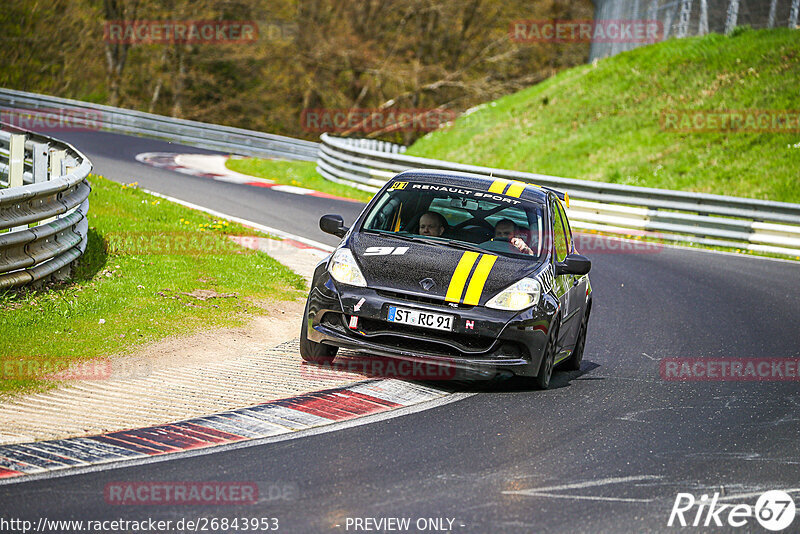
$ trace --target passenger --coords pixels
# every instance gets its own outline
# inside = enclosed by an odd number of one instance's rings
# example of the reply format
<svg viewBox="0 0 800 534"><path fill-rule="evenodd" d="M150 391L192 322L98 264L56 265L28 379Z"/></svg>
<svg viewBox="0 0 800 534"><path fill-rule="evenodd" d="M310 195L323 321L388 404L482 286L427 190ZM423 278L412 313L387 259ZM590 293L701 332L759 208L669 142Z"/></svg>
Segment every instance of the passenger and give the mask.
<svg viewBox="0 0 800 534"><path fill-rule="evenodd" d="M535 254L530 247L517 235L519 231L518 227L515 222L509 219L502 219L496 224L494 232L494 240L507 240L516 249L525 254L532 255Z"/></svg>
<svg viewBox="0 0 800 534"><path fill-rule="evenodd" d="M419 235L439 237L444 233L447 224L445 219L440 213L429 211L420 216L419 227Z"/></svg>

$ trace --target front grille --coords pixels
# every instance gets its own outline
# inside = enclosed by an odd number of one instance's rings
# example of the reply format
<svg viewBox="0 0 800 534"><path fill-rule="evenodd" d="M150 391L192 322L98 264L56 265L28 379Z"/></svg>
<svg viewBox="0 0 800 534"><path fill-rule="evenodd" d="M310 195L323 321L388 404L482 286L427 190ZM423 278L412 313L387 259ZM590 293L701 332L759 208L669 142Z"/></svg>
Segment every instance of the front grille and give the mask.
<svg viewBox="0 0 800 534"><path fill-rule="evenodd" d="M428 329L423 330L418 327L371 319L362 318L359 322L359 329L369 336L400 336L404 340L410 340L409 336L424 337L426 342L433 342L444 343L450 346L454 346L461 350L472 352L484 352L490 349L494 341L492 337L476 335L472 335Z"/></svg>
<svg viewBox="0 0 800 534"><path fill-rule="evenodd" d="M398 349L455 358L462 357L463 353L455 348L441 343L393 335L377 335L367 338L372 342Z"/></svg>
<svg viewBox="0 0 800 534"><path fill-rule="evenodd" d="M470 309L475 306L456 303L447 303L443 298L422 296L394 291L382 290L377 290L376 293L382 297L411 302L440 306L449 309Z"/></svg>
<svg viewBox="0 0 800 534"><path fill-rule="evenodd" d="M504 342L489 353L495 343L494 337L431 330L423 330L416 327L367 318L360 318L357 331L349 328L345 315L337 312L326 312L321 319L322 324L341 333L389 347L457 358L472 353L473 357L482 357L516 359L530 357L526 346L516 342Z"/></svg>

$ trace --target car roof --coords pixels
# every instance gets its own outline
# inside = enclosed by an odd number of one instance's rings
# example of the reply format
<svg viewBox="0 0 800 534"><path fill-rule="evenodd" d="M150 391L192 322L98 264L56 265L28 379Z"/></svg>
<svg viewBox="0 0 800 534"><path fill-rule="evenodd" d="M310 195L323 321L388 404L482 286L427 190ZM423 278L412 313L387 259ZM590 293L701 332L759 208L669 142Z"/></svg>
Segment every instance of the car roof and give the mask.
<svg viewBox="0 0 800 534"><path fill-rule="evenodd" d="M415 169L401 172L389 182L404 181L422 181L437 185L466 187L472 189L495 192L512 191L512 184L523 186L521 193L511 195L524 200L546 203L548 190L531 183L477 174L454 171L432 170L421 170ZM515 187L518 192L519 187Z"/></svg>

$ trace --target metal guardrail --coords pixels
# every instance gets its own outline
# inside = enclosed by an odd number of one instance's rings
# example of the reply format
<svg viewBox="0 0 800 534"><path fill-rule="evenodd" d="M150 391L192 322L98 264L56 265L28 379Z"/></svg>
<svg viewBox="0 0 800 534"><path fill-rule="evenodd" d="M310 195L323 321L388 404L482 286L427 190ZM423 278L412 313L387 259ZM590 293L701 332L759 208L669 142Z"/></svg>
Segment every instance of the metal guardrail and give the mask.
<svg viewBox="0 0 800 534"><path fill-rule="evenodd" d="M800 204L613 184L484 167L405 155L405 147L378 141L334 137L323 133L317 161L317 170L326 179L374 193L398 172L416 168L445 170L474 173L537 184L568 192L570 197L569 217L574 228L618 234L639 234L667 240L746 249L795 256L800 255Z"/></svg>
<svg viewBox="0 0 800 534"><path fill-rule="evenodd" d="M312 161L316 159L318 144L313 142L249 130L170 117L80 101L0 88L0 106L6 113L37 112L43 115L57 115L62 112L68 119L77 116L84 122L87 129L100 129L118 133L139 135L206 149L249 156L272 157Z"/></svg>
<svg viewBox="0 0 800 534"><path fill-rule="evenodd" d="M27 132L0 124L0 289L6 289L51 277L62 278L68 276L70 265L82 255L86 247L88 236L88 198L91 188L86 179L93 166L86 157L69 144L50 137Z"/></svg>

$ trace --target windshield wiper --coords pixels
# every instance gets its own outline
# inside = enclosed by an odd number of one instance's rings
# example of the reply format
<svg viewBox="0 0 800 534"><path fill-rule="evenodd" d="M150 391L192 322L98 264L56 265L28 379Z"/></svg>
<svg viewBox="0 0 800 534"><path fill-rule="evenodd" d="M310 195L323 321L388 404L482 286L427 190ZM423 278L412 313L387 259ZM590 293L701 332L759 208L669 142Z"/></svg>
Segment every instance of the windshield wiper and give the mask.
<svg viewBox="0 0 800 534"><path fill-rule="evenodd" d="M495 251L488 251L478 245L458 240L432 236L426 237L404 234L375 230L362 230L362 232L377 235L387 236L409 241L430 244L438 243L447 245L464 250L468 250L482 253L493 252Z"/></svg>
<svg viewBox="0 0 800 534"><path fill-rule="evenodd" d="M365 229L361 232L374 235L378 235L395 238L408 241L428 243L432 240L416 236L386 231Z"/></svg>
<svg viewBox="0 0 800 534"><path fill-rule="evenodd" d="M482 253L488 252L485 249L475 244L470 243L458 240L440 237L430 236L432 237L425 238L424 241L429 242L446 244L453 247L467 250L476 251Z"/></svg>
<svg viewBox="0 0 800 534"><path fill-rule="evenodd" d="M474 251L481 253L486 253L487 250L477 245L461 241L450 239L444 241L445 243L456 248Z"/></svg>

